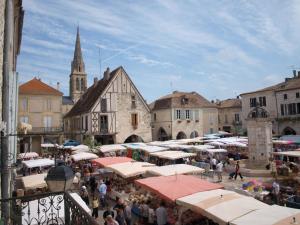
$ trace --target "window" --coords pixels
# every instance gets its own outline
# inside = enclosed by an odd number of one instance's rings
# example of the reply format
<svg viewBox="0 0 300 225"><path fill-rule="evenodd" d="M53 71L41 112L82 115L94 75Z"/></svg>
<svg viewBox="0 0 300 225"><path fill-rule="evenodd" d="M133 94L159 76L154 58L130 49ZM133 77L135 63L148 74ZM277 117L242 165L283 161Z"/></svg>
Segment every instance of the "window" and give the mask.
<svg viewBox="0 0 300 225"><path fill-rule="evenodd" d="M259 105L262 106L266 106L266 98L264 95L263 97L259 97Z"/></svg>
<svg viewBox="0 0 300 225"><path fill-rule="evenodd" d="M44 127L48 128L52 126L52 117L50 116L44 116Z"/></svg>
<svg viewBox="0 0 300 225"><path fill-rule="evenodd" d="M195 120L198 121L199 121L199 110L195 110Z"/></svg>
<svg viewBox="0 0 300 225"><path fill-rule="evenodd" d="M239 114L235 114L235 122L239 122L240 121Z"/></svg>
<svg viewBox="0 0 300 225"><path fill-rule="evenodd" d="M296 113L296 104L294 103L290 103L292 104L288 104L288 115L295 115Z"/></svg>
<svg viewBox="0 0 300 225"><path fill-rule="evenodd" d="M28 110L28 102L26 98L23 98L21 102L22 102L21 108L23 112L27 112Z"/></svg>
<svg viewBox="0 0 300 225"><path fill-rule="evenodd" d="M132 114L131 115L131 119L132 125L133 127L137 127L138 125L138 114L136 113Z"/></svg>
<svg viewBox="0 0 300 225"><path fill-rule="evenodd" d="M84 80L85 79L81 78L81 91L84 91L85 87L84 86Z"/></svg>
<svg viewBox="0 0 300 225"><path fill-rule="evenodd" d="M184 105L188 104L188 98L184 97L181 99L181 104Z"/></svg>
<svg viewBox="0 0 300 225"><path fill-rule="evenodd" d="M228 117L225 113L225 123L228 123Z"/></svg>
<svg viewBox="0 0 300 225"><path fill-rule="evenodd" d="M20 122L24 123L28 123L28 116L24 116L20 117Z"/></svg>
<svg viewBox="0 0 300 225"><path fill-rule="evenodd" d="M81 130L85 129L84 128L84 119L85 118L81 117Z"/></svg>
<svg viewBox="0 0 300 225"><path fill-rule="evenodd" d="M296 98L300 98L300 93L298 92L296 92Z"/></svg>
<svg viewBox="0 0 300 225"><path fill-rule="evenodd" d="M155 122L157 118L156 117L156 113L154 113L153 115L153 119Z"/></svg>
<svg viewBox="0 0 300 225"><path fill-rule="evenodd" d="M281 116L284 116L285 115L284 104L281 104L280 108L281 106Z"/></svg>
<svg viewBox="0 0 300 225"><path fill-rule="evenodd" d="M101 100L101 112L107 112L107 99L103 98Z"/></svg>
<svg viewBox="0 0 300 225"><path fill-rule="evenodd" d="M52 105L51 99L47 99L46 102L46 111L51 111Z"/></svg>
<svg viewBox="0 0 300 225"><path fill-rule="evenodd" d="M105 116L100 116L100 132L103 133L108 133L108 118L105 114Z"/></svg>
<svg viewBox="0 0 300 225"><path fill-rule="evenodd" d="M176 110L176 119L181 119L181 111L180 110Z"/></svg>
<svg viewBox="0 0 300 225"><path fill-rule="evenodd" d="M300 103L297 103L297 114L300 114Z"/></svg>
<svg viewBox="0 0 300 225"><path fill-rule="evenodd" d="M132 95L131 98L131 106L132 108L136 108L136 99L135 95Z"/></svg>
<svg viewBox="0 0 300 225"><path fill-rule="evenodd" d="M283 98L284 96L284 100L286 100L288 98L287 94L284 94Z"/></svg>
<svg viewBox="0 0 300 225"><path fill-rule="evenodd" d="M76 78L76 90L79 91L80 86L80 82L78 78Z"/></svg>
<svg viewBox="0 0 300 225"><path fill-rule="evenodd" d="M186 110L185 113L185 117L186 119L190 119L190 110Z"/></svg>
<svg viewBox="0 0 300 225"><path fill-rule="evenodd" d="M256 98L250 98L250 107L256 107Z"/></svg>
<svg viewBox="0 0 300 225"><path fill-rule="evenodd" d="M88 116L85 116L85 130L88 130Z"/></svg>

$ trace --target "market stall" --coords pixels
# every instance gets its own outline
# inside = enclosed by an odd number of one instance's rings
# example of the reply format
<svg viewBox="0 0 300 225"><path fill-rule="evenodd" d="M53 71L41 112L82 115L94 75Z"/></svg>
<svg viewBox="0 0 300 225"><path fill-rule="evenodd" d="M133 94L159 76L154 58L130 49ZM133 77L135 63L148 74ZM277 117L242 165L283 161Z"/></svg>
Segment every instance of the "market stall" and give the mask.
<svg viewBox="0 0 300 225"><path fill-rule="evenodd" d="M44 179L47 175L47 173L44 173L40 174L33 175L27 176L25 176L21 178L24 188L25 191L32 190L34 190L38 188L43 188L47 187L47 185Z"/></svg>
<svg viewBox="0 0 300 225"><path fill-rule="evenodd" d="M262 209L269 207L268 205L257 200L251 197L247 197L234 192L221 189L214 190L206 191L196 193L176 200L177 204L184 206L211 219L220 225L226 225L233 220L251 212L255 210Z"/></svg>
<svg viewBox="0 0 300 225"><path fill-rule="evenodd" d="M89 160L99 158L96 154L86 152L82 152L71 156L71 159L75 161L75 162L85 160Z"/></svg>
<svg viewBox="0 0 300 225"><path fill-rule="evenodd" d="M126 155L126 147L122 146L124 145L116 144L113 144L109 145L103 145L96 148L102 156L108 157L109 156L119 156Z"/></svg>
<svg viewBox="0 0 300 225"><path fill-rule="evenodd" d="M284 152L274 152L272 153L274 157L277 167L277 173L280 175L289 175L290 172L292 172L296 175L299 171L300 163L300 151L286 151Z"/></svg>
<svg viewBox="0 0 300 225"><path fill-rule="evenodd" d="M18 155L18 159L25 160L38 158L39 156L39 154L35 152L27 152L25 153L21 153Z"/></svg>
<svg viewBox="0 0 300 225"><path fill-rule="evenodd" d="M151 153L150 156L153 157L160 159L161 160L156 160L156 164L162 166L162 165L175 164L180 164L185 162L184 159L192 157L194 157L197 155L194 153L190 153L179 151L162 151L164 152L159 152ZM152 158L151 161L152 162L153 162Z"/></svg>
<svg viewBox="0 0 300 225"><path fill-rule="evenodd" d="M204 172L204 171L205 170L195 166L184 164L173 164L175 165L171 165L156 167L150 167L147 172L148 174L158 176L169 176L179 174L200 174Z"/></svg>
<svg viewBox="0 0 300 225"><path fill-rule="evenodd" d="M300 210L276 205L272 205L272 206L261 208L263 209L256 210L249 213L239 218L237 218L230 222L231 225L254 225L252 224L259 225L282 225L299 224L300 220Z"/></svg>
<svg viewBox="0 0 300 225"><path fill-rule="evenodd" d="M46 158L44 158L40 159L30 160L22 161L23 166L22 170L23 176L28 175L29 173L29 176L32 172L41 173L42 173L44 169L48 169L47 168L52 166L55 164L54 160Z"/></svg>
<svg viewBox="0 0 300 225"><path fill-rule="evenodd" d="M157 146L150 146L144 145L146 146L142 146L135 150L133 150L133 153L132 158L138 160L142 161L149 162L150 156L151 153L160 152L169 150L169 148Z"/></svg>
<svg viewBox="0 0 300 225"><path fill-rule="evenodd" d="M88 152L90 151L88 146L86 145L79 145L75 146L71 148L72 154L75 154L83 152Z"/></svg>
<svg viewBox="0 0 300 225"><path fill-rule="evenodd" d="M105 157L103 158L99 158L91 160L91 162L95 165L99 166L100 167L105 167L115 164L123 163L128 162L130 162L135 161L131 158L127 157Z"/></svg>

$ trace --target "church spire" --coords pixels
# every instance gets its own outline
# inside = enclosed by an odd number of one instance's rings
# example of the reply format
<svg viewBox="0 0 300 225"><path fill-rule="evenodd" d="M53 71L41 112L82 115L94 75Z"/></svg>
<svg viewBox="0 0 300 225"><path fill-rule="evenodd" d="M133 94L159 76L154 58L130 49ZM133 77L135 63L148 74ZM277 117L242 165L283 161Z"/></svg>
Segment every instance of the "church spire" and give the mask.
<svg viewBox="0 0 300 225"><path fill-rule="evenodd" d="M80 72L85 72L85 69L82 54L81 49L80 38L79 29L79 25L77 28L77 32L75 45L74 58L73 57L71 72L75 72L73 71Z"/></svg>

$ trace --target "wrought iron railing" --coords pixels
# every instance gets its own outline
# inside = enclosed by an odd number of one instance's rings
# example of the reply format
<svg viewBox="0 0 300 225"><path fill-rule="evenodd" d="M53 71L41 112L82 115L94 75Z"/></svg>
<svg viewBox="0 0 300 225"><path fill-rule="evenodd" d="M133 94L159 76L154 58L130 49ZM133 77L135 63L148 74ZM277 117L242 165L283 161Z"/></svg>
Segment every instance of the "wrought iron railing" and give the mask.
<svg viewBox="0 0 300 225"><path fill-rule="evenodd" d="M0 199L1 203L9 203L10 211L9 215L2 215L3 218L7 225L75 225L81 225L85 224L92 225L98 225L97 221L86 211L82 207L68 192L58 192L54 193L45 193L36 195L19 197L12 198L3 200L4 199Z"/></svg>

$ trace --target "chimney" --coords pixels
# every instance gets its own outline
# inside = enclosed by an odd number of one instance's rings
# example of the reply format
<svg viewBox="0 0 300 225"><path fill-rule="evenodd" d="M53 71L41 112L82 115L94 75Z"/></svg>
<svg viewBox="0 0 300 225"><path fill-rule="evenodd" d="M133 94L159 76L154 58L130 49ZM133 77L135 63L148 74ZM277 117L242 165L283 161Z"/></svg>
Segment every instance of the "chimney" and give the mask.
<svg viewBox="0 0 300 225"><path fill-rule="evenodd" d="M300 76L300 71L298 71L298 79Z"/></svg>
<svg viewBox="0 0 300 225"><path fill-rule="evenodd" d="M298 71L294 70L293 71L293 76L295 79L297 75L296 72Z"/></svg>
<svg viewBox="0 0 300 225"><path fill-rule="evenodd" d="M94 85L98 82L98 78L96 77L94 77Z"/></svg>
<svg viewBox="0 0 300 225"><path fill-rule="evenodd" d="M60 88L60 82L57 82L56 88L59 92Z"/></svg>
<svg viewBox="0 0 300 225"><path fill-rule="evenodd" d="M238 99L241 97L239 96L235 97Z"/></svg>
<svg viewBox="0 0 300 225"><path fill-rule="evenodd" d="M105 80L109 80L110 76L110 70L108 66L106 70L104 73L104 78Z"/></svg>

